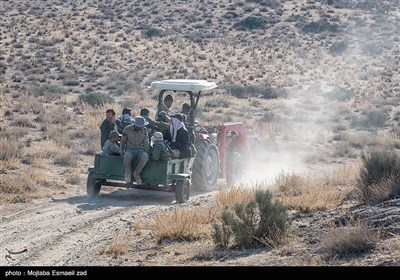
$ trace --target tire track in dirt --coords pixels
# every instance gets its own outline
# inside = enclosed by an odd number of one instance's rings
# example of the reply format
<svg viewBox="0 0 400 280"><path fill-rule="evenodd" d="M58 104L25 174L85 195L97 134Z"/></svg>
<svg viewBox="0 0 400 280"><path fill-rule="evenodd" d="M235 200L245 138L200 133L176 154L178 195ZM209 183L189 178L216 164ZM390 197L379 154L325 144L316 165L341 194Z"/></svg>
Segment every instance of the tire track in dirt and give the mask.
<svg viewBox="0 0 400 280"><path fill-rule="evenodd" d="M16 213L12 213L12 205L4 209L0 229L1 240L0 251L2 253L0 265L93 265L97 263L96 256L98 256L100 247L110 244L115 236L124 236L130 229L131 223L138 219L147 219L155 213L173 207L173 196L164 193L138 190L113 191L94 200L84 196L78 196L50 201L43 201L38 205L27 204L25 208ZM25 244L28 248L28 252L20 255L14 255L14 261L7 261L4 257L6 248L15 251L22 249Z"/></svg>

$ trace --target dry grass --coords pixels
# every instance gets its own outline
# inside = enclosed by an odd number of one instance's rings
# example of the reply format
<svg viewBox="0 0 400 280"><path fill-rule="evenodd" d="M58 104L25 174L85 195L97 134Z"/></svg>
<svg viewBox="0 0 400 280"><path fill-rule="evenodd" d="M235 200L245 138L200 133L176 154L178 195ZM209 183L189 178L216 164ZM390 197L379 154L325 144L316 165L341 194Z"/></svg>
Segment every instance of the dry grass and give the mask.
<svg viewBox="0 0 400 280"><path fill-rule="evenodd" d="M15 138L7 138L2 136L1 138L0 136L0 160L3 161L8 161L19 157L21 153L20 150L21 152L22 143Z"/></svg>
<svg viewBox="0 0 400 280"><path fill-rule="evenodd" d="M10 126L13 126L25 128L36 128L36 124L34 123L32 118L27 116L17 116L12 122L11 120Z"/></svg>
<svg viewBox="0 0 400 280"><path fill-rule="evenodd" d="M227 190L220 188L218 190L216 196L216 201L217 207L218 205L220 209L229 208L233 208L235 204L241 204L245 205L249 203L252 198L253 200L254 194L254 188L232 187Z"/></svg>
<svg viewBox="0 0 400 280"><path fill-rule="evenodd" d="M13 159L5 160L0 160L0 174L4 174L8 171L14 170L20 168L21 164L19 160L16 158L11 158Z"/></svg>
<svg viewBox="0 0 400 280"><path fill-rule="evenodd" d="M337 207L343 199L345 195L344 193L338 191L334 186L326 184L322 177L307 177L293 173L289 174L282 173L276 178L275 185L275 196L281 203L289 209L293 209L302 212L309 212L321 210L333 209Z"/></svg>
<svg viewBox="0 0 400 280"><path fill-rule="evenodd" d="M7 174L0 179L0 200L13 203L24 202L28 202L35 198L46 196L53 195L55 190L65 188L65 185L50 177L46 170L36 168L32 166L28 169L24 171L23 176L15 176L15 174ZM50 188L51 192L48 192Z"/></svg>
<svg viewBox="0 0 400 280"><path fill-rule="evenodd" d="M33 159L38 158L44 158L48 159L49 158L53 158L55 154L56 155L61 151L65 149L65 148L60 145L53 140L49 139L51 140L46 140L38 142L33 143L31 147L28 152L28 156L32 157Z"/></svg>
<svg viewBox="0 0 400 280"><path fill-rule="evenodd" d="M342 258L357 255L374 249L379 240L379 234L378 232L368 228L365 226L360 224L350 227L337 228L333 229L322 238L323 242L321 246L324 253L326 253L329 258Z"/></svg>
<svg viewBox="0 0 400 280"><path fill-rule="evenodd" d="M44 109L43 102L37 98L31 97L24 97L19 100L18 105L17 107L16 105L16 110L21 114L27 114L32 113L38 115L36 114L44 113Z"/></svg>
<svg viewBox="0 0 400 280"><path fill-rule="evenodd" d="M389 176L388 178L384 178L379 181L368 186L360 186L356 188L356 192L360 199L362 201L373 204L381 202L397 196L400 192L400 182L397 176ZM368 191L365 190L367 187Z"/></svg>
<svg viewBox="0 0 400 280"><path fill-rule="evenodd" d="M154 232L158 243L160 243L164 240L188 240L186 241L196 240L208 234L208 225L214 217L214 211L209 209L197 207L188 209L177 207L171 212L164 212L157 214L149 224L150 229Z"/></svg>
<svg viewBox="0 0 400 280"><path fill-rule="evenodd" d="M75 154L74 154L72 150L67 148L65 148L61 151L60 151L54 156L53 163L59 166L68 167L77 167L78 165L78 156Z"/></svg>
<svg viewBox="0 0 400 280"><path fill-rule="evenodd" d="M325 174L324 180L326 184L334 186L354 186L357 182L358 177L359 179L359 174L361 166L361 162L357 161L356 162L352 162L342 165L334 166L325 170L321 170L322 174Z"/></svg>
<svg viewBox="0 0 400 280"><path fill-rule="evenodd" d="M24 176L10 177L5 177L0 179L0 199L10 202L28 202L32 199L40 186L40 184L47 180L46 175L42 172L38 170L29 170Z"/></svg>
<svg viewBox="0 0 400 280"><path fill-rule="evenodd" d="M132 233L128 231L128 234L123 236L119 236L113 239L112 243L109 245L102 247L99 252L100 254L115 255L122 255L127 253L130 242L132 238Z"/></svg>

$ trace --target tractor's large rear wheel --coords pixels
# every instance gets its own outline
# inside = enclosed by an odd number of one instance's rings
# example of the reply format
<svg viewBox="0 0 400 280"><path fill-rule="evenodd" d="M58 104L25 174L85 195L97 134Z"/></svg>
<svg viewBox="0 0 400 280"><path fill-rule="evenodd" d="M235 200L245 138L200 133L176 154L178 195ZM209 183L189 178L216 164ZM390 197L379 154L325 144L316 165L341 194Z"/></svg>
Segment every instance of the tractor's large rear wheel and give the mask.
<svg viewBox="0 0 400 280"><path fill-rule="evenodd" d="M230 187L239 184L242 178L242 159L239 153L235 151L231 151L233 152L228 153L227 157L226 166L226 179L228 187Z"/></svg>
<svg viewBox="0 0 400 280"><path fill-rule="evenodd" d="M209 140L207 139L196 143L196 147L197 153L193 164L192 171L192 182L194 189L201 190L213 190L216 185L219 173L219 152L217 146Z"/></svg>

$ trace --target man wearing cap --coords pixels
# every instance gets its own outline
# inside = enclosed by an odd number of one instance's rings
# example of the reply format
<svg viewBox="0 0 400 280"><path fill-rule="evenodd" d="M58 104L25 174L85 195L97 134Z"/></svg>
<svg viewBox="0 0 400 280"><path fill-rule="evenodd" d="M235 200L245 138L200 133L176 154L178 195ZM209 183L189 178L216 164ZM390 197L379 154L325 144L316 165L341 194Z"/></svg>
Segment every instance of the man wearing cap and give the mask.
<svg viewBox="0 0 400 280"><path fill-rule="evenodd" d="M155 132L151 139L152 144L153 143L151 151L151 160L156 161L160 160L165 161L171 160L172 158L171 150L168 146L163 140L163 136L162 133L157 131L158 132Z"/></svg>
<svg viewBox="0 0 400 280"><path fill-rule="evenodd" d="M139 116L133 120L131 125L129 125L124 129L121 140L121 154L124 158L125 180L128 185L132 185L131 167L131 163L133 159L137 158L139 161L133 174L136 182L138 185L142 184L140 173L145 165L149 157L150 149L149 138L145 126L147 122L143 117Z"/></svg>
<svg viewBox="0 0 400 280"><path fill-rule="evenodd" d="M120 148L117 143L118 143L120 135L117 131L114 130L109 133L109 138L105 143L102 150L102 154L106 156L119 156L120 154Z"/></svg>

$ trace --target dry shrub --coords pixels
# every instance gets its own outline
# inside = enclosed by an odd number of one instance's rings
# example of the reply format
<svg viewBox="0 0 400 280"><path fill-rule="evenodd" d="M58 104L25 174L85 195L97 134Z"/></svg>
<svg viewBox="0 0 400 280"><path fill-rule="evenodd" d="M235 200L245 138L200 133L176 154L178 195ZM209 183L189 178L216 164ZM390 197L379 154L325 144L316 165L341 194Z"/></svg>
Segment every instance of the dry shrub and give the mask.
<svg viewBox="0 0 400 280"><path fill-rule="evenodd" d="M56 155L61 151L65 150L65 147L63 147L57 143L53 140L49 139L50 140L46 140L39 142L34 142L28 152L28 156L33 158L31 159L35 160L37 158L44 158L48 159L49 158L53 158L55 154Z"/></svg>
<svg viewBox="0 0 400 280"><path fill-rule="evenodd" d="M101 254L118 255L122 255L126 253L131 239L131 232L130 232L125 236L120 236L115 238L110 245L102 247L99 252Z"/></svg>
<svg viewBox="0 0 400 280"><path fill-rule="evenodd" d="M367 154L363 153L361 156L363 165L360 171L358 181L356 185L356 190L359 196L359 200L364 203L375 203L390 199L400 194L400 156L396 153L390 150L376 149Z"/></svg>
<svg viewBox="0 0 400 280"><path fill-rule="evenodd" d="M381 180L371 184L368 187L368 191L365 190L361 191L359 186L357 190L359 197L361 197L363 202L371 203L373 204L382 202L391 198L393 198L400 194L400 179L396 176L392 175L388 177ZM362 187L365 189L367 186Z"/></svg>
<svg viewBox="0 0 400 280"><path fill-rule="evenodd" d="M17 116L10 124L10 126L14 126L26 128L36 128L36 126L30 118L26 116Z"/></svg>
<svg viewBox="0 0 400 280"><path fill-rule="evenodd" d="M43 102L39 100L37 99L39 98L29 97L24 97L19 100L18 105L16 108L17 111L22 114L27 114L31 113L36 114L44 113L45 110L44 109Z"/></svg>
<svg viewBox="0 0 400 280"><path fill-rule="evenodd" d="M48 190L41 193L41 190L46 190L43 188L50 188L53 190L60 188L66 188L63 184L58 183L55 179L51 178L46 171L41 169L35 168L31 168L24 172L22 176L16 176L12 175L8 177L4 176L4 177L0 179L0 199L9 202L13 203L24 202L29 202L31 199L45 196L49 194Z"/></svg>
<svg viewBox="0 0 400 280"><path fill-rule="evenodd" d="M4 129L2 129L0 136L10 140L14 139L18 139L23 137L27 135L28 134L28 130L24 128L20 127L7 127Z"/></svg>
<svg viewBox="0 0 400 280"><path fill-rule="evenodd" d="M164 239L173 240L196 240L207 234L208 225L213 218L214 215L212 210L204 208L197 207L190 209L175 207L172 212L162 212L156 215L150 223L149 226L151 230L155 233L158 243L161 243Z"/></svg>
<svg viewBox="0 0 400 280"><path fill-rule="evenodd" d="M8 180L4 178L0 179L0 194L14 194L12 195L24 194L28 192L32 192L36 191L36 186L35 182L31 182L26 176L18 176L16 177Z"/></svg>
<svg viewBox="0 0 400 280"><path fill-rule="evenodd" d="M12 103L11 96L6 94L1 94L0 97L0 102L1 106L4 106L4 108L10 108L12 107ZM5 92L4 88L2 88L4 87L0 88L1 92Z"/></svg>
<svg viewBox="0 0 400 280"><path fill-rule="evenodd" d="M16 176L5 178L0 179L0 197L10 202L27 202L31 200L34 196L40 186L46 182L48 182L48 177L43 171L35 169L30 169L21 176Z"/></svg>
<svg viewBox="0 0 400 280"><path fill-rule="evenodd" d="M81 181L81 180L80 176L72 173L72 174L69 175L66 180L66 183L74 185L78 185Z"/></svg>
<svg viewBox="0 0 400 280"><path fill-rule="evenodd" d="M74 122L74 116L72 112L67 111L66 112L64 108L60 106L57 106L53 108L48 110L46 118L46 122L49 123L55 124L60 126L64 126L66 125Z"/></svg>
<svg viewBox="0 0 400 280"><path fill-rule="evenodd" d="M358 162L353 162L346 164L333 167L328 170L324 172L325 176L324 180L328 185L339 186L354 186L357 182L358 177L359 179L359 174L361 166L361 163L357 161Z"/></svg>
<svg viewBox="0 0 400 280"><path fill-rule="evenodd" d="M282 173L276 178L275 185L275 194L278 200L289 209L293 209L302 212L309 212L321 210L333 209L337 207L345 196L344 193L339 192L334 186L329 185L320 177L312 178L299 175L293 173L291 174L286 174Z"/></svg>
<svg viewBox="0 0 400 280"><path fill-rule="evenodd" d="M47 131L45 133L45 137L46 135L47 139L51 139L53 140L61 146L71 147L72 145L72 141L70 137L68 135L69 128L63 125L59 125L49 124L46 127Z"/></svg>
<svg viewBox="0 0 400 280"><path fill-rule="evenodd" d="M367 252L374 249L379 240L379 232L368 228L361 224L355 226L338 228L333 229L322 238L323 242L321 246L322 250L331 258L342 258Z"/></svg>
<svg viewBox="0 0 400 280"><path fill-rule="evenodd" d="M19 157L21 153L20 152L21 149L23 145L22 144L18 139L14 138L7 138L2 136L1 138L0 136L0 160L3 161L8 161Z"/></svg>
<svg viewBox="0 0 400 280"><path fill-rule="evenodd" d="M14 170L20 168L21 162L16 158L11 158L13 159L5 160L0 160L0 174L4 174L7 173L8 170Z"/></svg>
<svg viewBox="0 0 400 280"><path fill-rule="evenodd" d="M69 167L76 167L78 164L77 159L78 161L78 158L76 154L72 153L73 152L69 149L65 148L64 149L60 151L55 155L54 156L53 163L60 166Z"/></svg>
<svg viewBox="0 0 400 280"><path fill-rule="evenodd" d="M80 139L78 145L77 145L73 147L77 154L89 155L93 155L98 152L101 151L100 140L100 129L97 128L96 130L90 129L85 132L85 138Z"/></svg>
<svg viewBox="0 0 400 280"><path fill-rule="evenodd" d="M249 188L233 187L232 187L227 190L220 188L218 190L216 196L216 202L220 209L227 208L233 208L235 204L246 204L250 202L254 195L254 189Z"/></svg>
<svg viewBox="0 0 400 280"><path fill-rule="evenodd" d="M230 99L232 98L227 95L217 95L207 99L207 100L205 103L204 107L209 108L229 108L231 104L231 103Z"/></svg>
<svg viewBox="0 0 400 280"><path fill-rule="evenodd" d="M91 130L91 129L99 131L99 128L101 123L105 117L105 115L102 111L103 114L95 112L97 113L94 115L85 115L84 119L81 121L84 122L85 129ZM105 113L105 110L104 111Z"/></svg>

